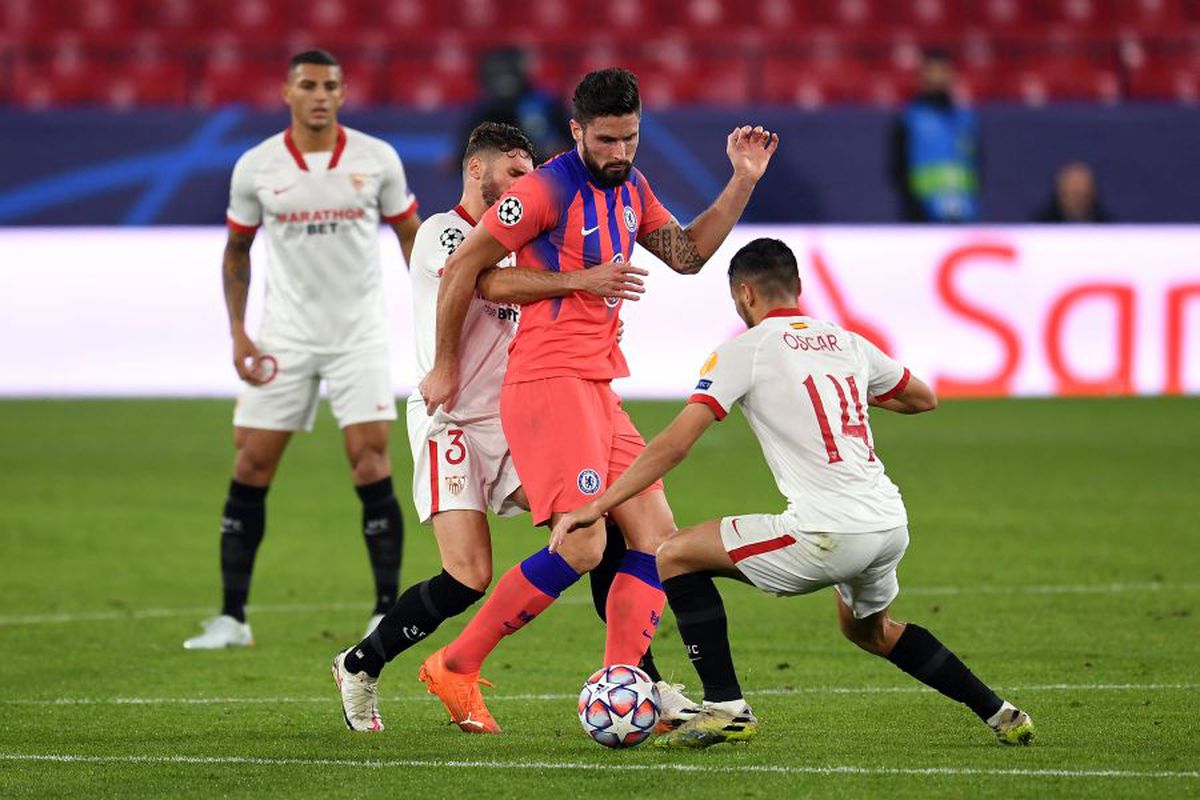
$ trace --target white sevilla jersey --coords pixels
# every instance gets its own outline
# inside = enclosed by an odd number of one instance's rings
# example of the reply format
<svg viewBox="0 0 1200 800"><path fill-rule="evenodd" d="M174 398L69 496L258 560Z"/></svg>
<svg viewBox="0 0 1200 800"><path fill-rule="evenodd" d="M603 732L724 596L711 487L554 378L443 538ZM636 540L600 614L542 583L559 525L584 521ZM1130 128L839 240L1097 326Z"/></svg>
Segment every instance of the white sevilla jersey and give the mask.
<svg viewBox="0 0 1200 800"><path fill-rule="evenodd" d="M342 352L365 345L384 343L388 340L379 259L379 222L398 222L416 211L417 201L409 190L402 164L394 149L384 141L341 126L333 152L301 154L293 143L289 130L268 139L245 153L234 166L227 222L232 229L250 233L260 225L266 229L268 249L267 288L260 340L272 346L322 353Z"/></svg>
<svg viewBox="0 0 1200 800"><path fill-rule="evenodd" d="M773 310L760 324L718 348L703 367L701 379L689 401L707 404L721 420L735 402L740 403L799 530L827 533L861 533L887 530L907 524L907 515L898 488L889 480L874 448L868 420L868 396L886 400L904 389L910 372L860 336L830 323L802 316L798 309Z"/></svg>
<svg viewBox="0 0 1200 800"><path fill-rule="evenodd" d="M508 349L516 332L520 312L519 307L490 302L476 293L471 302L464 322L460 348L460 391L448 416L458 423L499 415L500 391L508 360ZM460 205L452 211L434 215L424 221L418 231L412 254L411 274L418 383L432 367L435 359L437 302L440 279L445 262L477 224ZM424 403L417 390L409 397L409 403ZM511 256L499 265L512 266Z"/></svg>

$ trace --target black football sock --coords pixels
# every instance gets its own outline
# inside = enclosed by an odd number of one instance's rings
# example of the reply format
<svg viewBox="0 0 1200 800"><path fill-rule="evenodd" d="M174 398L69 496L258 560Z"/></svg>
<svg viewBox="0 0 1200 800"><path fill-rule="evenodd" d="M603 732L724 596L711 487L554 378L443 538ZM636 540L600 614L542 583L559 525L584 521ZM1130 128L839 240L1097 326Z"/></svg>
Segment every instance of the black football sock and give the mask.
<svg viewBox="0 0 1200 800"><path fill-rule="evenodd" d="M927 630L915 624L908 623L887 659L913 677L950 698L966 705L978 716L985 721L997 712L1003 704L1002 700L970 671L960 659Z"/></svg>
<svg viewBox="0 0 1200 800"><path fill-rule="evenodd" d="M623 535L619 527L611 518L606 518L606 547L600 563L589 574L590 588L595 609L602 622L606 622L606 610L608 593L624 558L627 548ZM663 679L656 666L651 648L649 645L639 665L655 683Z"/></svg>
<svg viewBox="0 0 1200 800"><path fill-rule="evenodd" d="M710 573L697 572L677 576L661 582L674 615L688 655L702 682L705 701L722 702L737 700L743 697L733 663L728 638L727 621L722 600Z"/></svg>
<svg viewBox="0 0 1200 800"><path fill-rule="evenodd" d="M265 500L269 487L257 487L231 480L221 519L220 557L223 586L223 605L221 613L233 617L241 622L245 622L245 610L256 553L265 533Z"/></svg>
<svg viewBox="0 0 1200 800"><path fill-rule="evenodd" d="M372 483L355 487L363 506L362 528L373 572L376 595L374 614L385 614L396 601L399 585L399 579L404 533L403 520L400 507L394 493L391 476Z"/></svg>
<svg viewBox="0 0 1200 800"><path fill-rule="evenodd" d="M346 669L353 673L365 670L371 676L378 677L384 665L402 652L430 635L446 619L462 613L482 597L484 593L463 584L444 570L440 574L408 588L385 615L373 632L348 653L345 660Z"/></svg>

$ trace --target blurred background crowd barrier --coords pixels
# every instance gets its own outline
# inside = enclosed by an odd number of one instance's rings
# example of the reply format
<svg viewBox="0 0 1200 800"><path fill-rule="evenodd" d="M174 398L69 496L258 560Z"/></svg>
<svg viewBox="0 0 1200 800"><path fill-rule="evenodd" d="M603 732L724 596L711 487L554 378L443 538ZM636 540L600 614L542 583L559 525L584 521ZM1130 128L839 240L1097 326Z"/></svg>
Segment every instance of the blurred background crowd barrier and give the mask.
<svg viewBox="0 0 1200 800"><path fill-rule="evenodd" d="M425 215L453 206L460 191L459 156L467 130L484 118L520 124L547 157L569 146L569 91L587 70L619 64L638 72L645 105L638 163L675 216L689 221L717 194L729 174L724 137L734 125L757 122L781 133L784 143L719 261L754 232L780 236L798 249L809 311L863 331L952 395L1158 394L1200 392L1200 87L1200 0L607 0L603 2L467 0L0 0L0 134L7 150L0 181L0 335L37 346L5 349L0 395L233 394L238 385L229 367L218 268L230 170L242 151L289 124L280 93L288 56L318 46L343 63L348 99L340 119L396 146ZM686 396L693 371L713 344L737 330L719 266L695 280L655 273L650 296L625 310L635 382L622 389L631 396ZM398 362L397 391L407 392L411 375L407 283L401 272L386 270ZM393 237L384 236L385 265L400 260ZM961 222L963 226L899 226L901 222ZM1125 223L1033 228L1028 223Z"/></svg>

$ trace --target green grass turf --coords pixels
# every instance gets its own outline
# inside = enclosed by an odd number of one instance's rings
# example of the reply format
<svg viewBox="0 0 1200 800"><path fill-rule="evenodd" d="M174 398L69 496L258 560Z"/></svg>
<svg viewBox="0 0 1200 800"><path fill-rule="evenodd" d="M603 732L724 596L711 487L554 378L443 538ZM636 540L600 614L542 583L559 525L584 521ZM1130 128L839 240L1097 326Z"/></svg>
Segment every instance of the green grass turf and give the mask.
<svg viewBox="0 0 1200 800"><path fill-rule="evenodd" d="M414 679L418 660L461 628L459 619L392 664L382 677L385 734L355 736L344 730L327 666L334 652L356 639L368 613L369 573L337 430L325 411L315 433L295 440L270 496L268 534L259 557L251 616L259 645L248 651L193 654L179 647L218 598L217 519L231 460L228 402L0 402L0 797L218 795L447 797L1100 797L1193 797L1200 793L1200 558L1195 521L1200 517L1200 416L1194 399L1133 400L954 402L916 419L876 413L878 450L909 503L912 537L895 612L935 631L981 675L1035 715L1039 738L1031 749L1001 749L971 714L839 639L830 594L778 600L739 585L725 584L735 657L749 698L765 724L757 742L696 753L602 750L580 732L571 695L600 660L604 635L582 584L522 635L505 640L485 669L505 736L471 738L444 724L443 712ZM679 524L730 513L780 510L781 501L742 418L737 413L710 433L667 483ZM520 517L495 524L497 571L545 543ZM404 580L422 579L437 568L432 538L410 516ZM656 644L663 671L696 686L669 613ZM661 429L678 405L629 404L647 435ZM393 458L404 497L411 475L400 428ZM14 760L13 754L82 756L75 762Z"/></svg>

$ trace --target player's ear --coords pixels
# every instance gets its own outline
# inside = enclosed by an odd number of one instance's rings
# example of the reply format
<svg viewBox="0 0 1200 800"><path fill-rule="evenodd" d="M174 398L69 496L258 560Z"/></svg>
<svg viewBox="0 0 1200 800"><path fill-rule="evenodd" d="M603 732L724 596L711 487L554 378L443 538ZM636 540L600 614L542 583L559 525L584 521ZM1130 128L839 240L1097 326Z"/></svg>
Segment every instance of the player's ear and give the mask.
<svg viewBox="0 0 1200 800"><path fill-rule="evenodd" d="M581 143L583 139L583 127L578 121L573 118L569 121L571 133L574 141L577 144Z"/></svg>
<svg viewBox="0 0 1200 800"><path fill-rule="evenodd" d="M482 175L483 167L482 159L477 155L472 155L467 161L466 170L469 177L474 180L480 180Z"/></svg>

